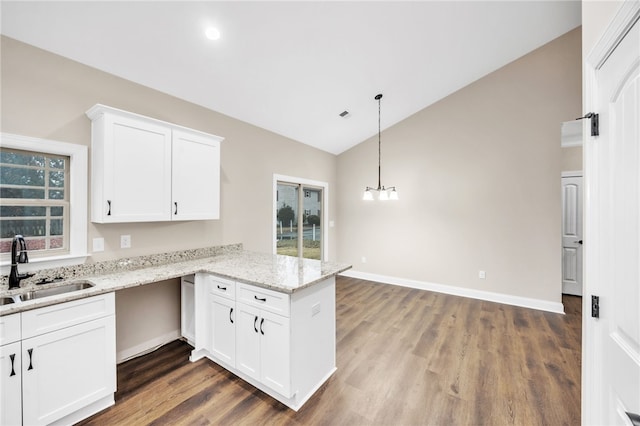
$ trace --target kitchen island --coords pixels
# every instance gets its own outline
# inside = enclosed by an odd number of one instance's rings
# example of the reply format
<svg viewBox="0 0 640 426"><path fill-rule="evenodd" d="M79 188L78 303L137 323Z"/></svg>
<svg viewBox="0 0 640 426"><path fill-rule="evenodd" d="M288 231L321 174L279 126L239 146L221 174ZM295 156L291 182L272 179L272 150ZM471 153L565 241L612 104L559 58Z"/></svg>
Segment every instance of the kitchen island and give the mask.
<svg viewBox="0 0 640 426"><path fill-rule="evenodd" d="M102 371L91 385L100 391L94 402L70 394L65 410L52 409L47 413L37 413L38 421L49 422L58 419L77 421L112 404L115 390L115 315L112 296L115 291L186 276L195 276L193 312L195 331L191 360L207 357L296 411L302 406L335 370L335 275L351 267L347 265L246 251L238 244L129 258L78 266L38 271L34 277L24 280L21 289L7 290L6 278L0 284L0 297L14 300L0 306L0 323L5 334L5 323L19 324L10 328L18 333L12 340L11 353L19 353L22 340L22 359L31 357L25 345L25 315L36 317L53 312L73 312L98 303L110 308L94 320L81 313L77 320L89 324L101 324L101 329L94 334L106 336L106 342L97 341L92 345L107 355L96 362L97 356L84 366L89 371ZM49 295L46 291L81 282L85 288L65 293ZM66 359L64 340L59 339L60 360ZM44 297L20 298L32 291L40 291ZM41 332L43 338L57 335L46 330ZM70 376L68 389L78 389ZM24 317L20 338L20 316ZM9 353L8 344L2 351Z"/></svg>

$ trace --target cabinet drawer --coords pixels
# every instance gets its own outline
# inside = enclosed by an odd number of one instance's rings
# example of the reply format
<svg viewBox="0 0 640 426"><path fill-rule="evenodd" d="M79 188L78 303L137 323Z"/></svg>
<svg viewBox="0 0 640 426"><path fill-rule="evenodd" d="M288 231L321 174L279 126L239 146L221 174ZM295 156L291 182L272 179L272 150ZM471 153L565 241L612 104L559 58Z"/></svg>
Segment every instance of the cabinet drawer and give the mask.
<svg viewBox="0 0 640 426"><path fill-rule="evenodd" d="M237 301L280 315L289 317L290 313L290 299L288 294L274 291L267 289L251 285L239 283Z"/></svg>
<svg viewBox="0 0 640 426"><path fill-rule="evenodd" d="M21 339L20 313L15 313L17 314L13 314L0 317L0 346L3 345L18 341Z"/></svg>
<svg viewBox="0 0 640 426"><path fill-rule="evenodd" d="M24 339L40 335L52 331L110 315L115 315L115 298L114 293L107 293L101 295L58 304L28 311L22 313L22 338Z"/></svg>
<svg viewBox="0 0 640 426"><path fill-rule="evenodd" d="M207 276L209 284L209 289L210 293L224 297L235 301L236 289L236 284L234 281L227 279L211 275Z"/></svg>

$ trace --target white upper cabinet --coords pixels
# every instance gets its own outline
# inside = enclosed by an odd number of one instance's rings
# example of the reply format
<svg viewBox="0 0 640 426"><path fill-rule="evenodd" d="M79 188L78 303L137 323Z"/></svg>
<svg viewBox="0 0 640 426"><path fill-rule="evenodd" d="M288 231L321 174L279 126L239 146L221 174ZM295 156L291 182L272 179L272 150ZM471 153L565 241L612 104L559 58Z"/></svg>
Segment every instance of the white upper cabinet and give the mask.
<svg viewBox="0 0 640 426"><path fill-rule="evenodd" d="M173 220L191 220L214 219L219 218L220 159L220 141L203 135L182 130L173 130L172 147L172 180Z"/></svg>
<svg viewBox="0 0 640 426"><path fill-rule="evenodd" d="M87 111L87 115L92 121L92 143L91 150L92 172L91 193L92 201L91 220L98 223L139 222L219 219L220 167L220 144L223 138L98 104Z"/></svg>

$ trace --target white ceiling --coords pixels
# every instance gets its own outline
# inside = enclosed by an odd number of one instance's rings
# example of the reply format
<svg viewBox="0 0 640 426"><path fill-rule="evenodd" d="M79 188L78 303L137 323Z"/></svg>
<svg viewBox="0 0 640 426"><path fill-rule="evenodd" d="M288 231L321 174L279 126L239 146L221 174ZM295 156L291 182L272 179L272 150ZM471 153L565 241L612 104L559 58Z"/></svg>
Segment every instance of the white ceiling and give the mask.
<svg viewBox="0 0 640 426"><path fill-rule="evenodd" d="M247 122L337 155L377 133L377 93L382 93L382 129L396 123L455 91L580 25L581 21L581 1L412 1L343 2L339 1L259 2L162 2L140 1L1 2L1 30L2 34ZM214 42L204 38L205 27L213 24L221 30L221 39ZM344 110L351 112L348 118L338 116Z"/></svg>

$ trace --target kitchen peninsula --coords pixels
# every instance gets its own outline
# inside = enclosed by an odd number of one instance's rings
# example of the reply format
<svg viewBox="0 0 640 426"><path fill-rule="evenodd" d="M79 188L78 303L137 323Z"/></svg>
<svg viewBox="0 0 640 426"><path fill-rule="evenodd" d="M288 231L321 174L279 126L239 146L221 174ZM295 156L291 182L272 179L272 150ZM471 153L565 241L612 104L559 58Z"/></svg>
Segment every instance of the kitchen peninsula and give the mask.
<svg viewBox="0 0 640 426"><path fill-rule="evenodd" d="M33 277L23 281L23 288L8 291L5 277L0 286L0 297L16 301L0 306L0 321L4 335L8 320L50 309L56 309L109 295L116 291L175 278L194 276L193 318L195 331L191 361L207 357L296 411L302 406L335 370L335 275L348 269L349 265L245 251L237 244L109 261L40 271ZM61 412L60 418L77 420L92 414L112 404L116 377L107 377L109 397L102 396L100 401L83 401L90 408L78 407L75 413ZM34 290L46 290L82 280L91 286L85 289L22 301L19 296ZM113 353L106 358L112 365L107 370L115 376L115 331L105 333L114 341L107 346ZM26 365L28 347L22 346L22 366ZM110 316L106 314L99 321L116 317L110 307ZM42 280L55 282L42 285L35 284Z"/></svg>

